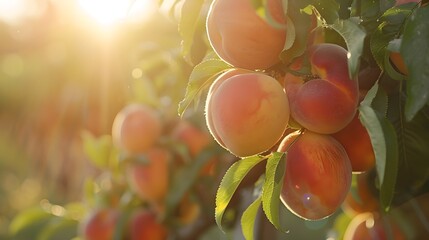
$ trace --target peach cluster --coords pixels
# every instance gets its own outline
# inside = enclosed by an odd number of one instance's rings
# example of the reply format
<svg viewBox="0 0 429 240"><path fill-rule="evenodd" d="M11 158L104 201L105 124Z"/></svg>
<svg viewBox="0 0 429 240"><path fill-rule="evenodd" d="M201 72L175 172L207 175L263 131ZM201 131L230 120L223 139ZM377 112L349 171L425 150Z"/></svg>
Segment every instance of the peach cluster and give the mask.
<svg viewBox="0 0 429 240"><path fill-rule="evenodd" d="M324 218L333 214L341 205L345 199L350 188L352 173L364 172L374 167L375 159L369 135L366 129L360 121L357 109L359 102L359 88L357 79L350 79L348 67L348 51L337 44L311 42L306 52L299 60L307 59L311 67L311 75L302 76L285 73L283 85L269 74L267 69L280 62L280 55L287 36L285 28L273 26L257 14L250 1L244 0L216 0L212 3L207 19L207 33L211 46L221 59L234 67L220 74L210 87L206 100L205 113L207 127L217 143L238 157L244 157L276 151L288 153L281 199L287 208L302 218L314 220ZM267 1L268 10L279 25L284 25L287 19L281 11L281 0ZM291 126L302 129L289 134Z"/></svg>

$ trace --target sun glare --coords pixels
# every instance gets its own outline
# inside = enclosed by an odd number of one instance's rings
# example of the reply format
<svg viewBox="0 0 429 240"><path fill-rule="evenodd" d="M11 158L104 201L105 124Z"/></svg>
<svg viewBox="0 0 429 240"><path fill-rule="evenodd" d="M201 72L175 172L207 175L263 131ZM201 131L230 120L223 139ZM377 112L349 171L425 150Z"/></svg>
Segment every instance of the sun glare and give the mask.
<svg viewBox="0 0 429 240"><path fill-rule="evenodd" d="M99 23L103 25L111 25L116 23L126 18L132 3L132 1L122 0L77 0L84 11L93 18Z"/></svg>

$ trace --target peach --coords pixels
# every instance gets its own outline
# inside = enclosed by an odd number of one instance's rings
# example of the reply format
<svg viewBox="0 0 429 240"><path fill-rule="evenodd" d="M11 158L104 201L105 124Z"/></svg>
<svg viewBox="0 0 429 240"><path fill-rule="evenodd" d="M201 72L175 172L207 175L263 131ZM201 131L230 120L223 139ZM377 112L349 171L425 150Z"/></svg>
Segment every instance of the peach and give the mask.
<svg viewBox="0 0 429 240"><path fill-rule="evenodd" d="M208 38L212 47L220 58L233 66L252 70L261 69L267 69L280 61L279 55L283 49L286 38L286 32L285 27L281 28L277 28L271 25L265 20L259 16L249 0L214 0L208 13L206 24ZM268 7L275 21L282 25L285 25L285 20L280 0L268 0Z"/></svg>
<svg viewBox="0 0 429 240"><path fill-rule="evenodd" d="M132 216L130 226L130 240L166 240L168 235L168 229L158 221L155 214L147 210L139 210Z"/></svg>
<svg viewBox="0 0 429 240"><path fill-rule="evenodd" d="M222 81L221 78L212 84L211 90L206 101L206 122L211 133L219 144L238 157L245 157L265 152L277 143L286 129L289 118L289 107L287 97L281 86L276 79L261 73L246 73L233 76ZM221 81L220 85L217 81Z"/></svg>
<svg viewBox="0 0 429 240"><path fill-rule="evenodd" d="M393 240L405 240L406 238L404 234L394 222L389 219L387 221L383 221L383 220L378 213L365 212L358 215L354 217L347 227L344 236L344 240L357 240L366 239L370 240L374 239L381 240L385 240L390 239L388 229L391 229L391 235Z"/></svg>
<svg viewBox="0 0 429 240"><path fill-rule="evenodd" d="M161 135L162 126L160 118L156 111L145 105L131 104L122 109L115 117L112 128L112 137L115 144L121 149L131 154L136 154L143 153L154 145Z"/></svg>
<svg viewBox="0 0 429 240"><path fill-rule="evenodd" d="M351 162L353 172L357 173L365 171L372 169L375 165L375 156L374 152L369 135L366 129L362 124L359 118L359 114L357 113L351 122L344 128L338 132L331 135L341 143L346 151L349 158Z"/></svg>
<svg viewBox="0 0 429 240"><path fill-rule="evenodd" d="M314 220L322 219L331 215L340 207L346 196L350 188L352 175L350 162L344 149L332 136L315 133L307 130L302 133L295 131L284 138L279 146L278 151L287 153L286 166L283 185L281 192L281 200L286 207L292 212L303 219Z"/></svg>
<svg viewBox="0 0 429 240"><path fill-rule="evenodd" d="M409 74L407 66L406 66L401 54L398 52L390 52L389 58L391 62L396 68L399 72L405 75L407 75Z"/></svg>
<svg viewBox="0 0 429 240"><path fill-rule="evenodd" d="M353 118L357 109L359 94L358 83L356 80L350 79L349 74L347 60L347 51L338 45L325 43L323 44L317 44L311 47L309 53L309 60L312 67L312 72L318 77L305 82L302 78L290 74L286 74L285 79L285 87L289 100L291 116L300 125L314 132L325 134L329 134L337 132L346 126Z"/></svg>
<svg viewBox="0 0 429 240"><path fill-rule="evenodd" d="M197 156L200 152L210 144L211 139L209 134L201 130L197 127L191 124L190 122L182 120L178 124L174 129L172 133L172 138L185 144L189 151L190 156L193 157Z"/></svg>
<svg viewBox="0 0 429 240"><path fill-rule="evenodd" d="M165 149L159 148L150 149L144 156L147 163L133 162L126 167L126 172L127 180L132 190L144 200L153 203L158 203L164 200L169 184L169 166L168 162L170 158L170 154Z"/></svg>
<svg viewBox="0 0 429 240"><path fill-rule="evenodd" d="M119 218L119 212L115 209L105 208L96 209L92 210L80 224L80 231L83 239L88 240L109 240L113 239L113 235Z"/></svg>

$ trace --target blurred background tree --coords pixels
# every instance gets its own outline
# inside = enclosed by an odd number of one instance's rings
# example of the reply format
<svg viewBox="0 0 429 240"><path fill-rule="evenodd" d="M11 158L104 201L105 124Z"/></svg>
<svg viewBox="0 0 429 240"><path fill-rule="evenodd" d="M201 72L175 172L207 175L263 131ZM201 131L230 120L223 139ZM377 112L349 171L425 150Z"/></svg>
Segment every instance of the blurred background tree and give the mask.
<svg viewBox="0 0 429 240"><path fill-rule="evenodd" d="M177 115L177 103L182 98L187 82L189 68L180 55L180 41L176 23L159 11L155 2L148 0L124 1L26 0L0 0L0 239L6 239L9 223L19 211L46 201L62 204L81 200L85 178L101 171L89 163L82 147L81 131L86 130L97 136L110 133L114 116L129 101L145 101L163 108L172 115Z"/></svg>

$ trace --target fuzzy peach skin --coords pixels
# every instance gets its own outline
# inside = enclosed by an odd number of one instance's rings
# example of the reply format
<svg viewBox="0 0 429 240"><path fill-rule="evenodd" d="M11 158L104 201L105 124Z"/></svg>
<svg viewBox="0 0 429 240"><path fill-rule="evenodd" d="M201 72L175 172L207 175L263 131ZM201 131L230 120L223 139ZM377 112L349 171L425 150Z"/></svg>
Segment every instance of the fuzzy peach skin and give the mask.
<svg viewBox="0 0 429 240"><path fill-rule="evenodd" d="M352 172L350 162L344 149L332 136L315 133L307 130L300 135L299 131L290 134L283 139L278 149L279 152L287 152L286 167L283 185L281 192L281 200L286 207L292 212L303 219L312 220L316 220L325 218L333 214L341 205L350 189Z"/></svg>
<svg viewBox="0 0 429 240"><path fill-rule="evenodd" d="M302 78L290 74L286 74L285 79L285 88L289 99L291 115L295 121L305 128L318 133L329 134L337 132L346 126L352 119L357 109L359 96L358 81L350 79L348 70L347 59L347 50L337 45L324 43L322 44L317 44L310 48L309 55L309 59L312 66L312 73L319 77L305 82Z"/></svg>
<svg viewBox="0 0 429 240"><path fill-rule="evenodd" d="M207 34L211 45L220 58L233 66L252 70L261 69L267 69L280 61L279 54L283 49L286 38L286 32L285 28L275 28L259 16L249 0L214 0L209 11L206 22ZM273 18L280 24L285 25L285 20L280 0L268 0L268 5Z"/></svg>
<svg viewBox="0 0 429 240"><path fill-rule="evenodd" d="M148 106L136 104L132 104L123 108L116 116L112 125L112 138L114 142L120 149L125 151L130 154L136 154L143 153L154 145L161 135L162 127L160 117L157 112Z"/></svg>
<svg viewBox="0 0 429 240"><path fill-rule="evenodd" d="M244 157L254 155L268 150L278 142L286 129L289 118L289 107L287 97L281 86L276 79L261 73L245 73L232 76L224 80L220 79L221 83L214 82L206 103L206 122L211 133L220 145L238 157Z"/></svg>
<svg viewBox="0 0 429 240"><path fill-rule="evenodd" d="M130 240L166 240L168 236L168 232L167 227L160 222L159 221L154 213L147 210L142 209L137 211L133 214L129 227Z"/></svg>
<svg viewBox="0 0 429 240"><path fill-rule="evenodd" d="M160 148L152 148L144 155L148 163L132 162L126 168L126 177L132 191L133 191L144 200L153 203L158 203L164 200L169 184L169 169L168 162L170 158L170 155L167 150Z"/></svg>
<svg viewBox="0 0 429 240"><path fill-rule="evenodd" d="M341 143L345 149L351 162L352 167L352 171L355 173L363 172L372 169L375 165L375 156L369 135L366 129L362 124L359 118L359 114L357 113L351 122L344 128L338 132L332 135L335 139Z"/></svg>

